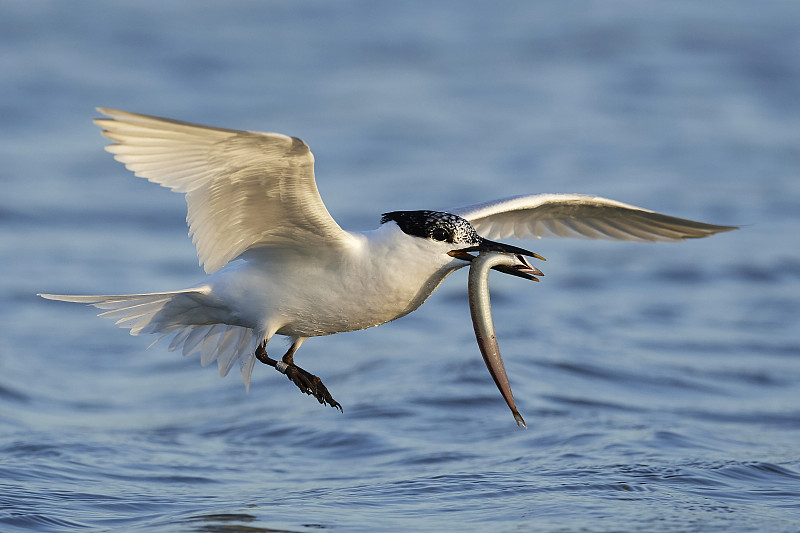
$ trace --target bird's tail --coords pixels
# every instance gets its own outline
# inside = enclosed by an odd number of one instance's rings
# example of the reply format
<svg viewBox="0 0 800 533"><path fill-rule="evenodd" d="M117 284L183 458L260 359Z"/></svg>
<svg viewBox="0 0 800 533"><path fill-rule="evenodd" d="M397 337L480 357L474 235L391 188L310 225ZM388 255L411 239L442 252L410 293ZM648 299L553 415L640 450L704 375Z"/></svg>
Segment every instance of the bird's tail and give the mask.
<svg viewBox="0 0 800 533"><path fill-rule="evenodd" d="M131 336L143 333L162 333L158 340L173 335L168 350L174 351L181 347L184 356L200 353L201 363L204 367L216 359L221 377L227 375L234 362L239 361L243 380L248 390L255 360L256 336L253 330L249 328L208 322L208 318L202 319L202 300L206 293L201 289L188 289L179 291L143 294L119 295L70 295L38 294L43 298L62 301L88 304L104 311L97 316L116 320L116 325L130 330Z"/></svg>

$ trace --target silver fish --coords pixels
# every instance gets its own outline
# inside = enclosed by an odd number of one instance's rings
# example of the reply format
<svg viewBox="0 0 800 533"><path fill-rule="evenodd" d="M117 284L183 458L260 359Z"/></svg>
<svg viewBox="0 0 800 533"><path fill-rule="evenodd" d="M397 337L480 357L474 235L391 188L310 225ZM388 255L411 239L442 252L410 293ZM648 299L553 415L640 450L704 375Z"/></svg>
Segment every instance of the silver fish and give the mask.
<svg viewBox="0 0 800 533"><path fill-rule="evenodd" d="M508 273L512 273L521 277L537 281L536 275L542 275L541 271L533 266L521 255L490 251L481 253L471 261L468 284L469 305L476 338L485 363L494 381L510 409L518 425L527 428L526 424L516 407L497 341L492 317L488 281L489 270L494 269Z"/></svg>

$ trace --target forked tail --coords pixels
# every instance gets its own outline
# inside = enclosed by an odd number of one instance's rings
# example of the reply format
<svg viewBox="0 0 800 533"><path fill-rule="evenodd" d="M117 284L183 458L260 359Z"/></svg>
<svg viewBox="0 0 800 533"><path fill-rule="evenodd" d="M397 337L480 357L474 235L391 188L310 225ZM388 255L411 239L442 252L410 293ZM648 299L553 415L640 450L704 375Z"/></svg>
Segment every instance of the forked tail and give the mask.
<svg viewBox="0 0 800 533"><path fill-rule="evenodd" d="M239 361L243 381L248 389L255 360L256 336L251 328L209 322L207 316L204 321L201 301L207 293L201 288L158 293L122 295L70 295L38 294L45 299L88 304L104 311L97 316L116 320L116 325L130 330L131 336L143 333L161 333L160 339L174 335L167 350L174 351L181 347L184 357L200 352L201 364L205 366L216 360L218 364L220 376L226 376L234 362Z"/></svg>

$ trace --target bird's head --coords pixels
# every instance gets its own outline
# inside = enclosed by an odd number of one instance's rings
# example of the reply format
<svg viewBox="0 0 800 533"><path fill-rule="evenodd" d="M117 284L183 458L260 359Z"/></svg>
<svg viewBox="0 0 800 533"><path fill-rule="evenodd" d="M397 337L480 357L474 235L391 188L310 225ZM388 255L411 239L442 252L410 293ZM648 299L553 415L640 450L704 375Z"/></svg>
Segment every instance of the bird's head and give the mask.
<svg viewBox="0 0 800 533"><path fill-rule="evenodd" d="M544 260L544 258L530 251L514 246L489 240L480 236L470 222L463 218L446 212L421 210L417 211L396 211L382 214L381 224L392 221L407 235L432 241L434 243L441 243L442 252L454 258L470 263L476 256L470 253L491 252L505 253L516 257L516 263L512 266L497 266L496 270L527 279L538 281L536 277L544 274L528 262L525 256Z"/></svg>

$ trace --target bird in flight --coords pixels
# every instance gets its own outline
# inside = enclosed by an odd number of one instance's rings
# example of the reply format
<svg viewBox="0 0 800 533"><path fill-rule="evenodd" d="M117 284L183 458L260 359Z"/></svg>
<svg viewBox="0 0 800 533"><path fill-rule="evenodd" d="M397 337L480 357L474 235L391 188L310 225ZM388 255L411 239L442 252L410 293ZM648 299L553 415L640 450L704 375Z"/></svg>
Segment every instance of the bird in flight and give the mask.
<svg viewBox="0 0 800 533"><path fill-rule="evenodd" d="M326 210L315 183L313 154L301 139L280 134L217 128L109 109L97 109L108 117L94 121L113 143L105 147L134 174L185 195L189 232L207 277L197 285L175 291L124 295L39 295L48 299L90 304L134 335L152 333L171 338L169 351L180 349L185 356L199 353L203 366L217 360L220 376L225 376L237 361L247 389L257 360L285 374L301 391L330 406L342 409L319 378L294 363L295 353L308 338L378 326L416 310L451 272L469 265L476 267L470 278L470 301L478 342L490 372L517 418L499 354L492 356L493 335L485 279L489 268L534 281L543 274L525 258L543 258L522 248L489 240L504 238L574 237L649 242L705 237L737 227L709 224L673 217L601 197L577 194L537 194L512 197L440 211L425 210L384 212L377 229L364 232L344 231ZM280 360L271 358L265 349L273 335L287 336L292 343Z"/></svg>

